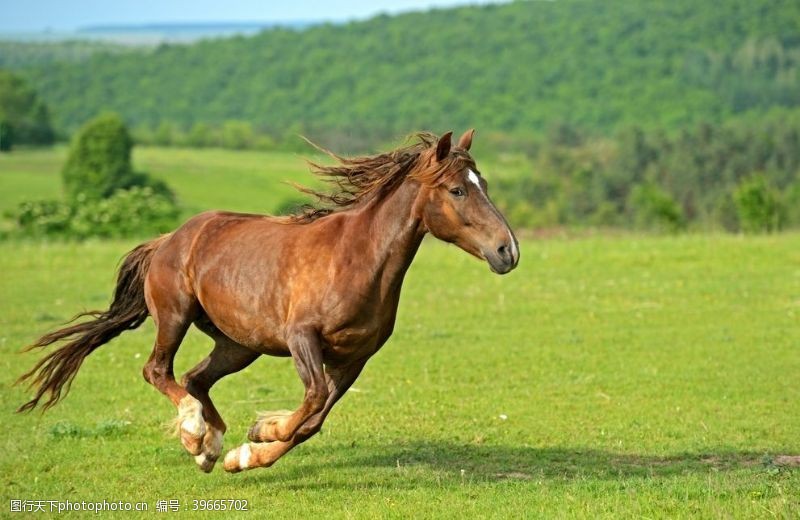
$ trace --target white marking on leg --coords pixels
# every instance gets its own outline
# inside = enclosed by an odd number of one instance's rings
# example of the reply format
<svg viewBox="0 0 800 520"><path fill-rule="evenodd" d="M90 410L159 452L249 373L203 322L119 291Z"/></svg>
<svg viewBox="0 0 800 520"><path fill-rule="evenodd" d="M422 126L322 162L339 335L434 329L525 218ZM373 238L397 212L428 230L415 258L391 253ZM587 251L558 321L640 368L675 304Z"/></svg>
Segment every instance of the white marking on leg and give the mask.
<svg viewBox="0 0 800 520"><path fill-rule="evenodd" d="M186 395L179 403L178 412L181 429L194 438L202 437L205 433L205 423L202 416L202 404L196 399L190 395Z"/></svg>
<svg viewBox="0 0 800 520"><path fill-rule="evenodd" d="M481 187L478 175L472 170L468 168L468 180L478 187L479 191L483 192L482 191L482 187Z"/></svg>
<svg viewBox="0 0 800 520"><path fill-rule="evenodd" d="M239 456L239 469L247 469L249 466L249 461L251 454L251 449L249 443L245 443L240 447Z"/></svg>

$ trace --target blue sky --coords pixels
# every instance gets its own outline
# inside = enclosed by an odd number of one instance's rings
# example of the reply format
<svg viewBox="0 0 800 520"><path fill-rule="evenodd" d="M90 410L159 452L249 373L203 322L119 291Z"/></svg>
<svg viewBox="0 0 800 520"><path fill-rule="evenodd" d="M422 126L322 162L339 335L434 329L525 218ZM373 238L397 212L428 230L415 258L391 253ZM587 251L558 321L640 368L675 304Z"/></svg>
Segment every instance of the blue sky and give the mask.
<svg viewBox="0 0 800 520"><path fill-rule="evenodd" d="M434 6L443 7L465 4L487 3L486 0L342 0L335 1L307 0L289 1L251 0L197 0L187 1L165 0L0 0L0 32L36 32L48 29L56 31L68 31L92 25L185 22L233 21L238 22L264 21L323 20L337 21L367 17L380 13L393 13L411 10L423 10Z"/></svg>

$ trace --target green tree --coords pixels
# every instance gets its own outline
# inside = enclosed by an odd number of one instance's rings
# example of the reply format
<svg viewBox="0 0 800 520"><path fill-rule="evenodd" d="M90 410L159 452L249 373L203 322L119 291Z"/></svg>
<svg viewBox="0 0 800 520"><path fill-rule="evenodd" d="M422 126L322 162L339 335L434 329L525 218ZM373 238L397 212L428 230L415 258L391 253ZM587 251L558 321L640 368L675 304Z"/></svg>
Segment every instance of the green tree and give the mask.
<svg viewBox="0 0 800 520"><path fill-rule="evenodd" d="M656 184L652 182L636 185L631 191L628 204L633 213L637 227L641 228L675 232L684 228L686 223L681 208L670 195Z"/></svg>
<svg viewBox="0 0 800 520"><path fill-rule="evenodd" d="M80 196L93 200L110 197L117 189L125 188L135 184L131 161L132 139L123 121L115 114L108 113L101 115L85 124L75 137L70 150L68 158L62 171L62 177L68 200L77 200Z"/></svg>
<svg viewBox="0 0 800 520"><path fill-rule="evenodd" d="M54 140L55 135L50 122L49 111L33 89L21 78L5 70L0 70L0 151L8 151L16 144L51 144Z"/></svg>
<svg viewBox="0 0 800 520"><path fill-rule="evenodd" d="M783 224L784 212L780 197L780 193L772 186L764 175L756 175L742 181L737 187L733 196L741 229L746 232L770 232L779 230Z"/></svg>
<svg viewBox="0 0 800 520"><path fill-rule="evenodd" d="M224 123L222 128L221 137L222 144L225 148L240 149L251 148L254 142L254 132L251 124L244 121L229 120Z"/></svg>
<svg viewBox="0 0 800 520"><path fill-rule="evenodd" d="M153 140L154 144L162 146L172 146L176 144L176 133L175 125L168 121L162 121L156 129L153 135Z"/></svg>
<svg viewBox="0 0 800 520"><path fill-rule="evenodd" d="M786 221L787 225L796 228L800 227L800 174L798 174L798 180L797 180L785 190L783 197L786 211Z"/></svg>
<svg viewBox="0 0 800 520"><path fill-rule="evenodd" d="M214 146L216 137L212 128L207 123L198 122L192 126L187 135L187 142L188 146L201 148Z"/></svg>
<svg viewBox="0 0 800 520"><path fill-rule="evenodd" d="M10 123L0 119L0 152L5 151L10 151L12 147L14 139L13 132L13 128Z"/></svg>
<svg viewBox="0 0 800 520"><path fill-rule="evenodd" d="M15 216L19 232L24 236L45 236L52 235L82 239L90 236L107 237L123 237L164 232L172 228L179 213L174 194L163 181L133 170L131 163L132 138L121 118L112 112L97 117L85 124L75 137L62 172L67 200L26 201L20 205Z"/></svg>

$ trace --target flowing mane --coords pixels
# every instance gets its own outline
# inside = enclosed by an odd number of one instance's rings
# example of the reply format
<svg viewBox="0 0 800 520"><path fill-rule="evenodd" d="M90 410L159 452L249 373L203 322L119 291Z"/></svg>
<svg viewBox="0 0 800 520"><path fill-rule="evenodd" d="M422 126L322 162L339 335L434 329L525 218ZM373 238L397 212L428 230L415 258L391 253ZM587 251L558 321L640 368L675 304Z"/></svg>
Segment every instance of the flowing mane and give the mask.
<svg viewBox="0 0 800 520"><path fill-rule="evenodd" d="M466 150L456 147L452 148L450 154L440 162L432 160L438 137L432 133L420 132L415 135L416 142L379 155L351 157L343 157L308 140L307 141L318 150L336 161L336 164L328 166L309 161L311 172L335 187L330 191L319 191L295 184L295 188L304 193L312 195L318 199L319 205L305 205L287 218L291 222L307 223L340 210L346 209L367 201L388 195L407 178L412 178L428 185L436 186L442 183L451 175L467 166L474 166L474 161Z"/></svg>

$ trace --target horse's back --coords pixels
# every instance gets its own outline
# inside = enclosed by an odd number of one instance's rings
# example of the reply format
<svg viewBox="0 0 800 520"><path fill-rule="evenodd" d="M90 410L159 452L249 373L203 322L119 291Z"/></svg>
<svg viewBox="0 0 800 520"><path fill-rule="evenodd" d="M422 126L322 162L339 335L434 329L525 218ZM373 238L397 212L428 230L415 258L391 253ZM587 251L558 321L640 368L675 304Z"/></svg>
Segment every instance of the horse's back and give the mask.
<svg viewBox="0 0 800 520"><path fill-rule="evenodd" d="M218 211L208 211L192 217L174 232L160 246L153 258L148 276L150 285L175 296L176 300L192 300L198 304L198 309L231 339L246 345L280 344L282 339L276 336L287 299L282 293L283 284L278 282L281 278L282 265L289 256L286 252L287 244L298 227L278 218L261 215Z"/></svg>

